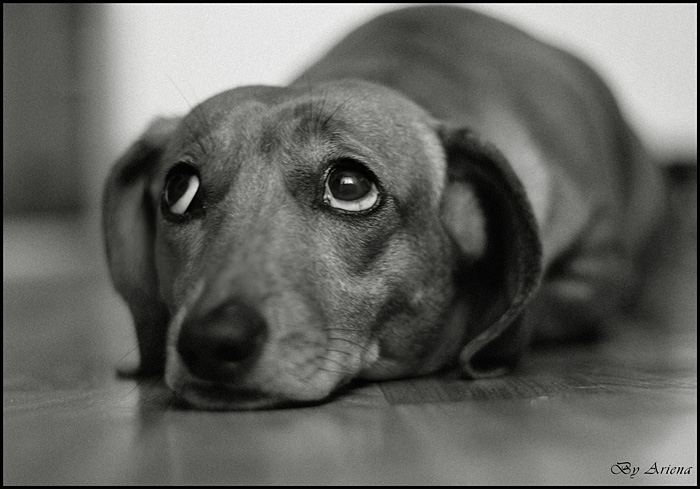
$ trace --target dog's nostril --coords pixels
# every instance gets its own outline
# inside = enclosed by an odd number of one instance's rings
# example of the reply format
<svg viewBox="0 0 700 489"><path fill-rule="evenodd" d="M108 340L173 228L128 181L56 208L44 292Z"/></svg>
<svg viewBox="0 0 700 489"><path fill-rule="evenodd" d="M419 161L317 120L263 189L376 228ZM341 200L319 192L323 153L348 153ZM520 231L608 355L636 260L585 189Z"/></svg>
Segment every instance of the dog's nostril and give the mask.
<svg viewBox="0 0 700 489"><path fill-rule="evenodd" d="M177 344L177 349L184 362L193 374L208 380L224 380L235 375L236 367L243 361L252 357L258 350L263 341L266 331L265 321L255 309L239 301L230 301L200 318L192 318L184 323L180 332Z"/></svg>
<svg viewBox="0 0 700 489"><path fill-rule="evenodd" d="M215 349L215 358L221 361L234 363L235 362L239 362L246 358L250 350L244 343L234 342L230 342L227 344L218 345Z"/></svg>

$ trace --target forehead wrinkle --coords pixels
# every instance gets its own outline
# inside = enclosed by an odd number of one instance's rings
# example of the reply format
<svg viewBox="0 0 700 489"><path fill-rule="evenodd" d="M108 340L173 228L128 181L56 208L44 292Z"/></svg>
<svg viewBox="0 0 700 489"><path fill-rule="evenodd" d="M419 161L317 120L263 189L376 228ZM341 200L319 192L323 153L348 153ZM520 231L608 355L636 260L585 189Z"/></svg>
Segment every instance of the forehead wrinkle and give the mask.
<svg viewBox="0 0 700 489"><path fill-rule="evenodd" d="M346 122L347 117L338 117L342 109L353 100L357 106L365 97L361 94L346 95L342 97L330 95L325 87L317 88L306 87L304 93L272 106L266 106L267 110L263 121L259 147L263 153L269 153L286 142L294 144L306 143L312 140L321 140L332 143L338 141L343 134L351 133L354 120L350 123Z"/></svg>
<svg viewBox="0 0 700 489"><path fill-rule="evenodd" d="M329 111L324 98L316 98L300 103L297 98L273 108L264 115L258 131L254 136L258 138L257 147L262 154L266 155L268 160L281 162L286 166L295 162L314 160L320 170L322 160L339 156L339 148L343 146L342 129L333 127L327 122L334 110Z"/></svg>

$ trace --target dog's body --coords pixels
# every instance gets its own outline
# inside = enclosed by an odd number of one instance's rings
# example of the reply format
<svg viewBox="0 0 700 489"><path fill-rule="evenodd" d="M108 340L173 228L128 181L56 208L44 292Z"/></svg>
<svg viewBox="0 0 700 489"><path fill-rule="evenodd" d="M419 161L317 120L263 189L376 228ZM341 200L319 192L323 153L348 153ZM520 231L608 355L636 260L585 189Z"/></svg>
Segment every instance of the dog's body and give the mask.
<svg viewBox="0 0 700 489"><path fill-rule="evenodd" d="M386 14L356 30L287 88L245 87L225 92L202 103L181 120L158 120L115 166L105 189L104 227L112 279L133 313L139 342L142 374L163 372L169 386L192 405L207 408L253 408L322 400L354 378L377 380L430 373L457 363L468 378L499 374L515 362L532 336L560 340L587 335L612 314L635 284L636 256L659 216L664 201L658 175L622 118L608 90L593 72L576 59L496 20L456 7L417 7Z"/></svg>

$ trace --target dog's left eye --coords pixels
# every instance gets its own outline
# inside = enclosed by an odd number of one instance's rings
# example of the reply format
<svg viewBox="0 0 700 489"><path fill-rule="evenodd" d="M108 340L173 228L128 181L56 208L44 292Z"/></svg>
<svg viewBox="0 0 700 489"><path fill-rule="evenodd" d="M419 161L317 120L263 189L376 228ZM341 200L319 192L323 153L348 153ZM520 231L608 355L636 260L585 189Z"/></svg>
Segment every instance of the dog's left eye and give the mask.
<svg viewBox="0 0 700 489"><path fill-rule="evenodd" d="M379 196L379 191L371 176L367 171L361 168L352 166L348 167L343 166L336 168L330 172L326 181L324 195L324 202L334 208L349 211L357 212L367 210L371 208L377 203Z"/></svg>
<svg viewBox="0 0 700 489"><path fill-rule="evenodd" d="M163 194L163 210L168 214L175 216L182 216L186 213L201 209L199 194L200 182L199 177L194 169L188 165L180 164L175 167L171 170L166 178Z"/></svg>

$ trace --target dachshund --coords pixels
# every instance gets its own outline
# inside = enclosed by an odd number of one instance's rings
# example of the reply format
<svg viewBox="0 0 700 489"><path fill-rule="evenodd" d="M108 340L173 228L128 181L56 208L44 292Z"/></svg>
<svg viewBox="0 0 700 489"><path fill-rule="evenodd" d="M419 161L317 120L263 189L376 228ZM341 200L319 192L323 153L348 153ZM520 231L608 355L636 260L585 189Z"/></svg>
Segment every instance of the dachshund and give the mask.
<svg viewBox="0 0 700 489"><path fill-rule="evenodd" d="M660 217L664 203L662 182L655 166L626 122L608 88L588 66L574 56L486 15L453 6L420 6L388 12L357 28L286 87L248 86L225 91L199 104L182 118L157 118L113 166L104 189L103 226L110 277L134 318L141 363L130 375L161 376L178 397L193 408L222 410L272 408L326 401L355 380L378 381L424 375L451 368L472 379L503 375L513 368L532 341L572 341L601 331L639 284L639 253Z"/></svg>

